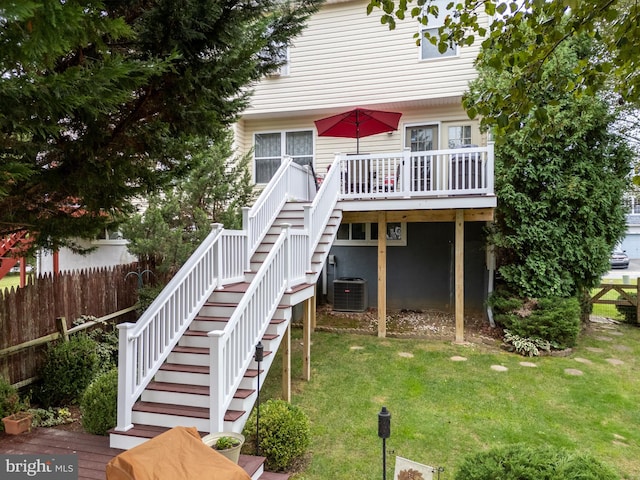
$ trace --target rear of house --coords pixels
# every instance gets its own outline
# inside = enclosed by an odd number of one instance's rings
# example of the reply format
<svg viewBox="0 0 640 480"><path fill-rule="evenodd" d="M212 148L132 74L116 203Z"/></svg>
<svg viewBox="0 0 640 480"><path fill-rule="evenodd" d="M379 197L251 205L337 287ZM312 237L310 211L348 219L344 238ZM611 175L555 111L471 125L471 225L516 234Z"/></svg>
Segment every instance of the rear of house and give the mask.
<svg viewBox="0 0 640 480"><path fill-rule="evenodd" d="M487 148L487 137L480 133L478 121L469 119L460 102L469 82L476 77L474 62L480 46L451 48L442 55L428 41L417 46L414 37L421 27L414 21L399 22L393 32L380 24L378 12L366 15L367 1L328 1L287 51L287 64L276 74L257 84L251 106L237 125L237 146L244 152L254 149L253 177L258 185L267 183L284 158L291 157L300 164L312 166L321 182L335 158L341 158L343 188L339 203L344 216L322 278L321 293L332 303L344 301L344 288L365 289L356 305L345 305L345 310L373 307L392 309L432 309L454 312L457 292L463 296L465 313L480 313L490 285L484 231L485 224L492 219L496 201L493 191L493 158L483 157L481 165L455 149ZM397 130L359 139L319 136L313 121L358 107L402 113ZM422 159L408 167L409 160L401 159L391 167L392 175L384 180L370 173L362 189L355 192L346 172L355 165L364 172L375 171L373 158L406 152L415 159L422 151ZM385 231L384 259L380 255L381 231ZM425 177L425 160L433 177ZM431 30L439 25L438 19L429 23ZM453 177L468 183L455 185ZM442 12L449 2L439 1ZM456 265L456 257L462 255L463 263ZM400 169L407 173L401 180Z"/></svg>

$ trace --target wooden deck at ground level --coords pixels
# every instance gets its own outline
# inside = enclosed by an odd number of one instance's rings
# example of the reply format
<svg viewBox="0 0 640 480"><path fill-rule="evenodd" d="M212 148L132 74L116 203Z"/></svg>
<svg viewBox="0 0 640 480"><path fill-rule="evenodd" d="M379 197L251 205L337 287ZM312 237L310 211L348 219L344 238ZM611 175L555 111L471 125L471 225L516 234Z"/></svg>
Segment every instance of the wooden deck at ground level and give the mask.
<svg viewBox="0 0 640 480"><path fill-rule="evenodd" d="M109 448L109 437L94 435L84 432L70 431L53 428L33 428L30 432L19 435L8 435L0 432L0 454L77 454L78 460L78 480L106 480L106 466L109 461L124 450ZM262 462L263 458L242 455L239 464L251 475ZM289 475L264 472L260 480L286 480Z"/></svg>

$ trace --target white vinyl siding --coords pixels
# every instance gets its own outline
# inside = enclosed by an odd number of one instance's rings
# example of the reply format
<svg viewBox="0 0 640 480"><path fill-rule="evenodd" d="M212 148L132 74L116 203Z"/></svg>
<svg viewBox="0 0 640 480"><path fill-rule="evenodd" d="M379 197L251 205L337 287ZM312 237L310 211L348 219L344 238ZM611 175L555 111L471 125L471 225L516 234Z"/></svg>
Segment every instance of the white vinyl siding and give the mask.
<svg viewBox="0 0 640 480"><path fill-rule="evenodd" d="M415 42L416 22L410 19L398 22L396 29L391 31L380 23L380 13L376 11L370 15L366 14L367 0L359 0L325 4L312 18L302 35L294 40L289 52L290 75L282 77L264 79L256 86L252 101L244 116L259 116L282 112L300 112L382 104L391 104L459 97L465 92L469 81L477 77L473 64L479 49L479 42L472 46L459 49L459 54L442 62L424 62L420 60L419 47Z"/></svg>

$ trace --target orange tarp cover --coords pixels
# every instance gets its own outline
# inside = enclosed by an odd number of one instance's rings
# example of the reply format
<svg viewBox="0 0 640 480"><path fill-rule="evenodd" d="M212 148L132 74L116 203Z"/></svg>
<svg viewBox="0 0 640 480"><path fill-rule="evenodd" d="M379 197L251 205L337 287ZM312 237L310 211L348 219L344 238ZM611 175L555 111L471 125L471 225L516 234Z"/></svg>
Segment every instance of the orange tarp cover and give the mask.
<svg viewBox="0 0 640 480"><path fill-rule="evenodd" d="M203 443L195 427L175 427L158 436L113 458L106 466L106 480L184 480L188 479L217 480L251 480L247 473L239 466Z"/></svg>

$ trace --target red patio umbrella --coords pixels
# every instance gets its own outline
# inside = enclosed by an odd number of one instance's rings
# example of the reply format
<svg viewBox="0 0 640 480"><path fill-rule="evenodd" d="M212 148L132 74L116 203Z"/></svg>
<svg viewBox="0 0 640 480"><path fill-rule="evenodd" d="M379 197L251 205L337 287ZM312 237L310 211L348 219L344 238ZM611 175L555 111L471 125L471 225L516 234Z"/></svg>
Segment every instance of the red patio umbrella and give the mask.
<svg viewBox="0 0 640 480"><path fill-rule="evenodd" d="M314 121L319 136L326 136L352 138L356 138L357 142L357 153L359 153L359 138L372 135L397 130L401 113L367 109L361 108L356 108L349 111Z"/></svg>

